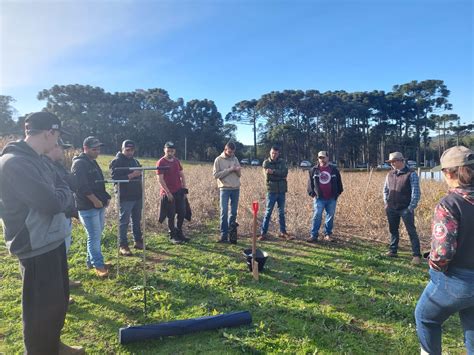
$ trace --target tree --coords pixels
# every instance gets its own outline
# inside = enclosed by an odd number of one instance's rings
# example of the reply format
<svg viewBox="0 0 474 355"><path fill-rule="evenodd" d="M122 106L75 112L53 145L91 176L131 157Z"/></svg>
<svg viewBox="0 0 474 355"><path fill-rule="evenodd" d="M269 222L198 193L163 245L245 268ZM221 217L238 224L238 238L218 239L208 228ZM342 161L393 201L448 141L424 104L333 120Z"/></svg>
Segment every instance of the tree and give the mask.
<svg viewBox="0 0 474 355"><path fill-rule="evenodd" d="M14 132L15 128L15 121L12 119L16 111L11 104L16 101L10 96L0 95L0 135L5 134L17 133L19 132Z"/></svg>
<svg viewBox="0 0 474 355"><path fill-rule="evenodd" d="M261 117L257 108L258 101L254 99L252 100L244 100L237 103L232 107L231 112L228 113L225 118L225 121L233 121L245 124L252 125L253 132L254 150L254 157L258 156L257 155L257 132L258 122Z"/></svg>

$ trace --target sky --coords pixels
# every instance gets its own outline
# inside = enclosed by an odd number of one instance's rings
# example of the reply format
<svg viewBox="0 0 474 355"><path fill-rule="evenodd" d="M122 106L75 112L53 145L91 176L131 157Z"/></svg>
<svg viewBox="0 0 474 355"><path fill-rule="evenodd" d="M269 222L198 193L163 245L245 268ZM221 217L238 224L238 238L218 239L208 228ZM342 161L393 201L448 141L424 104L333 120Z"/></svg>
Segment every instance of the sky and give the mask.
<svg viewBox="0 0 474 355"><path fill-rule="evenodd" d="M268 92L289 89L343 90L352 91L392 90L393 85L430 79L443 80L451 92L449 99L453 106L452 113L457 113L465 123L474 121L474 71L473 44L474 2L470 0L208 0L62 1L0 0L0 94L12 96L16 100L12 106L22 115L42 109L46 102L36 100L38 92L56 85L80 84L103 87L108 92L131 91L138 89L162 88L168 91L172 99L212 99L224 117L238 101L257 98ZM238 125L237 138L245 144L252 144L252 135L250 126Z"/></svg>

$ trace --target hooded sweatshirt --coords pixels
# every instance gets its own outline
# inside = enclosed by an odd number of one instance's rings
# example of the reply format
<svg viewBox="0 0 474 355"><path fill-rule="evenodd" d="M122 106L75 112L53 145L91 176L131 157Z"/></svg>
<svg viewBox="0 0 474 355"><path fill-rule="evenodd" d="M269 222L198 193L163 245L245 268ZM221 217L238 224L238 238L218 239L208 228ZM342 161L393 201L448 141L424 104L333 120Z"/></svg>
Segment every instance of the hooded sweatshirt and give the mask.
<svg viewBox="0 0 474 355"><path fill-rule="evenodd" d="M436 270L443 271L455 267L474 270L474 236L474 187L468 187L450 189L448 195L444 197L436 207L432 224L432 231L431 250L429 258L430 265Z"/></svg>
<svg viewBox="0 0 474 355"><path fill-rule="evenodd" d="M215 159L213 169L213 175L216 180L217 178L217 184L220 189L240 189L240 172L232 171L233 166L240 166L238 159L234 156L230 157L227 157L224 152Z"/></svg>
<svg viewBox="0 0 474 355"><path fill-rule="evenodd" d="M24 140L8 143L0 155L0 216L2 220L6 245L10 253L15 255L20 259L30 258L53 250L63 243L70 231L70 226L64 212L74 206L73 195L66 182L61 179L58 174L53 174L42 159Z"/></svg>

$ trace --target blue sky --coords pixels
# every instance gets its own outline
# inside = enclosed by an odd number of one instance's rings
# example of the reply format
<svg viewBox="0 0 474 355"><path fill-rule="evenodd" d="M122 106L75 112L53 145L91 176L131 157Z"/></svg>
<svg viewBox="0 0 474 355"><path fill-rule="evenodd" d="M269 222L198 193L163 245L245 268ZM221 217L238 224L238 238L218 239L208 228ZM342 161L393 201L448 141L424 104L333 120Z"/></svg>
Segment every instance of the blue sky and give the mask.
<svg viewBox="0 0 474 355"><path fill-rule="evenodd" d="M390 91L393 85L415 80L442 79L451 91L452 112L460 115L464 122L472 122L474 114L473 2L469 0L401 0L255 1L234 0L206 1L201 0L147 1L0 1L0 93L16 98L14 105L20 115L41 109L45 103L36 100L37 93L56 84L79 84L99 86L111 92L160 87L167 90L173 99L182 97L186 100L207 98L214 100L223 117L239 100L257 98L271 90L302 89L361 91L381 90ZM236 136L244 143L252 143L250 127L240 126Z"/></svg>

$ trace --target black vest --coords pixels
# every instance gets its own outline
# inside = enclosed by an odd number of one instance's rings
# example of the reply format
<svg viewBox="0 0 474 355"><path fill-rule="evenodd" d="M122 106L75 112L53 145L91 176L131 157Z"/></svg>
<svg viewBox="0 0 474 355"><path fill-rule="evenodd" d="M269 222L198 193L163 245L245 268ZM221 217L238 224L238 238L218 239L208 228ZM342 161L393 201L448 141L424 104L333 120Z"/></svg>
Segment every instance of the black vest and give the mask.
<svg viewBox="0 0 474 355"><path fill-rule="evenodd" d="M388 207L393 209L400 210L406 209L409 205L411 201L411 189L410 176L413 171L406 167L399 171L395 170L391 171L388 175L388 183L389 193L388 197L387 202Z"/></svg>

